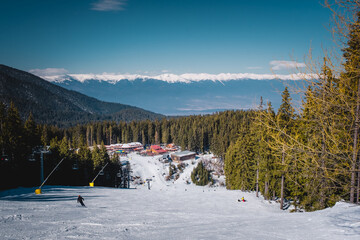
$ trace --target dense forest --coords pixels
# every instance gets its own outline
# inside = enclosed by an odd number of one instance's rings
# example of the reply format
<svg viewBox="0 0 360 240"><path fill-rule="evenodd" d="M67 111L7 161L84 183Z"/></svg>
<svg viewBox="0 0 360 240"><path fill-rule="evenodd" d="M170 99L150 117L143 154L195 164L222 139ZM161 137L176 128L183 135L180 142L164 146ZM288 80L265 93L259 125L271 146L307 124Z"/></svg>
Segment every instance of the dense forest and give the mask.
<svg viewBox="0 0 360 240"><path fill-rule="evenodd" d="M31 113L24 124L16 107L12 103L8 108L0 102L1 113L0 117L1 125L0 143L2 155L7 161L1 160L2 180L0 184L4 188L19 186L31 186L39 183L39 161L29 161L37 146L48 146L51 153L45 156L45 172L48 173L62 158L66 158L57 172L61 177L52 177L58 181L50 181L49 184L81 185L86 185L106 162L112 162L113 166L106 169L113 169L110 179L114 179L113 175L118 171L120 167L115 159L110 160L106 153L105 145L117 143L140 142L145 145L167 143L174 143L185 149L201 152L212 152L218 156L224 157L228 146L236 141L240 127L248 122L254 114L254 111L227 111L211 115L182 117L150 121L150 120L126 122L105 121L99 122L93 122L68 128L59 128L55 126L35 124ZM79 167L76 171L71 168L75 164ZM88 146L93 146L95 150L90 151Z"/></svg>

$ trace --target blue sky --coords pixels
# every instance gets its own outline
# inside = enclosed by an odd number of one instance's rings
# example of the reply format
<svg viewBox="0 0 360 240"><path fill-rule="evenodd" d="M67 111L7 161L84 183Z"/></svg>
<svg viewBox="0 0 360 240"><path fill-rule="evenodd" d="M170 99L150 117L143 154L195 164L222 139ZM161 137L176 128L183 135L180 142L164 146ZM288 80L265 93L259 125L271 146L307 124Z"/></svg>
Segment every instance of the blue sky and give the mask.
<svg viewBox="0 0 360 240"><path fill-rule="evenodd" d="M273 61L288 61L293 60L302 63L311 46L315 57L321 58L323 48L332 48L332 38L328 29L331 16L330 11L321 5L323 0L126 0L2 0L0 10L0 63L24 70L54 68L51 70L67 73L115 73L148 74L171 73L177 74L190 73L208 73L212 74L225 73L271 73L271 67L282 70L281 65Z"/></svg>

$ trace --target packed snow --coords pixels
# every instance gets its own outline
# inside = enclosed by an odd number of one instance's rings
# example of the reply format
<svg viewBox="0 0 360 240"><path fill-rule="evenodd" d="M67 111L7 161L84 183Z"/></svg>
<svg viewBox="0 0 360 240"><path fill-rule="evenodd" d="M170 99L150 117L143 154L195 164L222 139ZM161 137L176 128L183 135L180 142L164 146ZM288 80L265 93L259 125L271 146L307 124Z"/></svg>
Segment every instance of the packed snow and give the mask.
<svg viewBox="0 0 360 240"><path fill-rule="evenodd" d="M266 201L261 197L257 199L253 192L230 191L222 187L202 187L189 184L191 172L196 165L195 159L186 161L187 166L177 179L165 180L169 168L168 163L159 162L159 156L151 157L144 157L131 153L128 158L136 180L131 185L131 189L125 189L98 187L93 187L44 186L42 195L35 195L34 188L20 188L0 192L0 239L274 239L360 239L360 206L339 202L334 207L320 211L305 213L293 213L279 210L279 203ZM76 201L78 194L85 199L86 208L82 207ZM150 188L143 182L147 179L152 179ZM237 202L241 197L245 197L248 202Z"/></svg>

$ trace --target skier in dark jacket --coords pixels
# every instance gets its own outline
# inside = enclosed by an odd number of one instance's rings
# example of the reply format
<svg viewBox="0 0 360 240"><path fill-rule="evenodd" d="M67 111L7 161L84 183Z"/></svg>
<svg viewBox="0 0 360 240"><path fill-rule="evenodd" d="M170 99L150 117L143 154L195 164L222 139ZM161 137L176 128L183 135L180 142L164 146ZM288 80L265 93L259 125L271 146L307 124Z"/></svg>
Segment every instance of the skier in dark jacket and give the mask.
<svg viewBox="0 0 360 240"><path fill-rule="evenodd" d="M78 201L82 206L86 207L83 201L84 201L84 198L83 198L79 195L77 199L77 203Z"/></svg>

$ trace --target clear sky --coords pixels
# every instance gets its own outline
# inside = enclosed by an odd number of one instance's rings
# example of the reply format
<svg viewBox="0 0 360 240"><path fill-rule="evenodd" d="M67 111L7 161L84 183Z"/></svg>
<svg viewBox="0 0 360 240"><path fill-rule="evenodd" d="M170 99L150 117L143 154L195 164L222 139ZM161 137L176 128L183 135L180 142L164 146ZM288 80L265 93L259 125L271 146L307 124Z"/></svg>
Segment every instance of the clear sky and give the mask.
<svg viewBox="0 0 360 240"><path fill-rule="evenodd" d="M0 63L24 70L55 68L68 73L104 73L156 74L168 72L176 74L191 73L271 73L270 67L282 68L271 61L288 61L293 60L302 63L311 46L316 57L321 57L322 48L331 48L333 39L328 29L331 16L330 11L322 6L322 0L126 0L0 0Z"/></svg>

